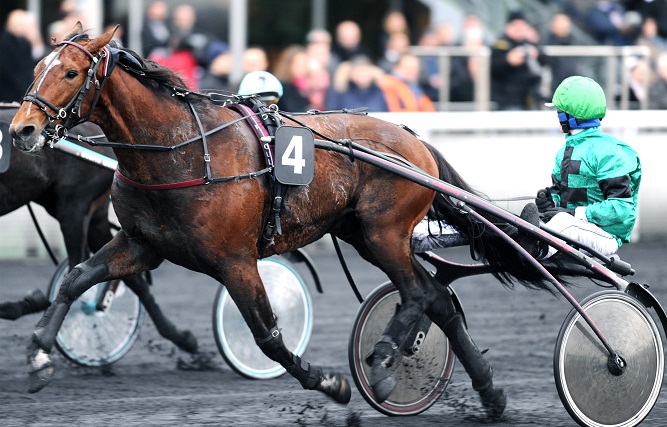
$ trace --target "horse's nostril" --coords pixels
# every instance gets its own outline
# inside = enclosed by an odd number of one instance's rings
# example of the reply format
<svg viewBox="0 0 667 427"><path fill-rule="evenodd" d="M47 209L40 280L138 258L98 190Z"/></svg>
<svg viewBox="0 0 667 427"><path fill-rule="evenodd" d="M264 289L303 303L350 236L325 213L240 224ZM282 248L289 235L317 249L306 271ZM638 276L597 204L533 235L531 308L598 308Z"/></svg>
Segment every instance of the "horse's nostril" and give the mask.
<svg viewBox="0 0 667 427"><path fill-rule="evenodd" d="M30 125L23 127L20 132L21 137L27 137L31 136L34 132L35 131L35 127L31 125Z"/></svg>

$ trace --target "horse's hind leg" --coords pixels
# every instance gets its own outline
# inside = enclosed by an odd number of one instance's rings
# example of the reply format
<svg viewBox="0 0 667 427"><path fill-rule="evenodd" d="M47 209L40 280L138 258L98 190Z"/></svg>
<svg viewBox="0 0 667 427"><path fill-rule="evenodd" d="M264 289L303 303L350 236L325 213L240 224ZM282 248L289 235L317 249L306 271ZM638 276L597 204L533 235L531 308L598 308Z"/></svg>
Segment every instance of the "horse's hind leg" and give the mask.
<svg viewBox="0 0 667 427"><path fill-rule="evenodd" d="M130 238L121 230L109 243L89 259L71 270L64 279L56 298L37 324L27 349L27 360L29 367L29 392L37 392L50 383L54 375L54 366L49 356L55 342L55 338L73 301L97 283L128 276L146 270L156 268L162 260L150 247Z"/></svg>
<svg viewBox="0 0 667 427"><path fill-rule="evenodd" d="M436 296L431 286L423 286L430 278L424 268L420 266L415 258L410 256L411 269L398 270L394 269L385 270L392 282L398 286L402 303L397 306L397 311L390 320L385 330L369 355L366 356L366 362L371 366L369 384L372 388L375 399L378 403L382 403L389 397L396 387L396 380L390 369L400 356L398 349L405 339L408 331L415 325L417 321ZM391 263L395 266L399 264Z"/></svg>
<svg viewBox="0 0 667 427"><path fill-rule="evenodd" d="M144 278L142 274L136 274L122 279L125 283L137 296L153 322L159 334L163 337L173 342L176 346L185 351L192 354L197 353L198 345L196 338L189 330L180 330L165 316L150 290L150 285ZM106 203L94 210L90 222L88 234L88 244L92 251L96 252L112 239L111 229L111 225L108 219L108 203Z"/></svg>
<svg viewBox="0 0 667 427"><path fill-rule="evenodd" d="M482 403L490 418L497 419L502 415L506 404L506 395L502 389L494 387L492 379L493 371L491 366L477 347L468 333L461 313L457 312L449 291L445 289L438 289L440 297L428 308L426 312L430 319L441 328L447 337L454 352L471 379L473 389L479 393Z"/></svg>
<svg viewBox="0 0 667 427"><path fill-rule="evenodd" d="M196 337L188 330L180 330L165 316L150 290L149 283L143 278L141 274L135 274L123 279L130 289L136 294L155 325L158 332L162 337L171 341L182 350L192 354L197 353L198 345Z"/></svg>
<svg viewBox="0 0 667 427"><path fill-rule="evenodd" d="M351 397L351 391L348 381L339 373L324 374L320 367L312 365L290 351L284 345L281 333L257 269L257 264L255 260L249 260L247 258L228 264L232 267L226 268L219 279L226 287L252 332L256 343L267 357L281 364L289 374L298 380L304 389L312 389L321 391L340 403L348 403Z"/></svg>

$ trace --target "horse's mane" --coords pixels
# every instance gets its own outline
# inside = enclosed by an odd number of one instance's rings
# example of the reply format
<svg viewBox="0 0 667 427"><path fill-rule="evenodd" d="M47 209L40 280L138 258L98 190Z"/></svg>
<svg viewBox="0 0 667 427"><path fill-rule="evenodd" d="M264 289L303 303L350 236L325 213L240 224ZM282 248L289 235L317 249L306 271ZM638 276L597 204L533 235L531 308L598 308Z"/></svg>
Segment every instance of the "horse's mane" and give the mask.
<svg viewBox="0 0 667 427"><path fill-rule="evenodd" d="M140 55L130 49L122 47L119 43L112 41L109 46L120 51L134 59L136 61L128 60L124 61L121 59L120 64L126 68L136 72L129 73L134 77L137 78L140 82L156 91L163 90L166 96L172 96L175 88L182 89L182 93L191 91L177 73L167 67L159 64L153 60L141 57ZM65 41L82 42L91 41L89 36L86 32L81 33L74 32L66 37ZM140 67L136 69L135 64L139 64Z"/></svg>

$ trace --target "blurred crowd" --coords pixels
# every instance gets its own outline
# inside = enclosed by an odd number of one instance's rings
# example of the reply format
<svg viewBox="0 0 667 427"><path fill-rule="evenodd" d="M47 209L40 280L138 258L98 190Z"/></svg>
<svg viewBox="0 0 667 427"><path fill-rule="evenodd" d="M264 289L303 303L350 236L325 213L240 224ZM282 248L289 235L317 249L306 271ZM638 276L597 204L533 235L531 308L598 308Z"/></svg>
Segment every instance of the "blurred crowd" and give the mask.
<svg viewBox="0 0 667 427"><path fill-rule="evenodd" d="M338 23L331 30L313 29L305 37L302 43L288 46L278 52L268 52L261 46L249 46L242 55L243 74L255 71L270 71L282 82L284 92L277 106L286 111L326 110L365 107L372 111L436 111L442 103L458 103L472 109L479 74L487 69L490 86L490 98L493 109L512 110L538 109L566 76L591 74L579 57L547 56L543 46L582 45L582 40L573 38L573 27L579 28L587 34L590 45L647 46L651 55L629 58L620 70L627 73L629 97L633 108L648 98L648 108L667 109L667 0L588 0L586 9L572 1L557 0L558 9L551 15L548 31L529 20L522 10L509 10L503 19L504 25L499 34L494 34L477 15L470 14L461 22L433 22L419 35L400 10L391 10L384 16L381 34L366 35L358 23L348 19ZM235 92L240 82L231 80L233 59L227 42L203 33L198 27L197 11L191 2L173 6L163 1L147 2L142 31L142 55L179 72L185 83L193 90L214 90ZM63 2L62 15L48 27L48 34L43 38L30 12L16 10L10 13L0 39L0 101L19 101L32 80L32 67L50 50L44 40L61 40L81 17L72 6L73 1L67 0ZM468 54L451 56L446 71L437 55L412 54L414 45L425 48L462 47ZM373 56L367 49L364 37L379 41L381 54ZM481 68L480 48L490 49L489 68ZM443 78L448 84L447 99L441 99Z"/></svg>

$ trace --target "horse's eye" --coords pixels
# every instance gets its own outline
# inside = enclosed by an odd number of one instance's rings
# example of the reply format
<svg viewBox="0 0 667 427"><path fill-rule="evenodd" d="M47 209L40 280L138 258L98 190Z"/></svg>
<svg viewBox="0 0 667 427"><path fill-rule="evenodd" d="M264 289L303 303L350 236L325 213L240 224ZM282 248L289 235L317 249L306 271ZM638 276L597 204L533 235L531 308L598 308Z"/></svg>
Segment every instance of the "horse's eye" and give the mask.
<svg viewBox="0 0 667 427"><path fill-rule="evenodd" d="M65 76L68 79L73 79L77 77L79 73L78 72L74 70L71 70L67 72Z"/></svg>

